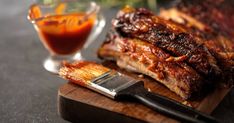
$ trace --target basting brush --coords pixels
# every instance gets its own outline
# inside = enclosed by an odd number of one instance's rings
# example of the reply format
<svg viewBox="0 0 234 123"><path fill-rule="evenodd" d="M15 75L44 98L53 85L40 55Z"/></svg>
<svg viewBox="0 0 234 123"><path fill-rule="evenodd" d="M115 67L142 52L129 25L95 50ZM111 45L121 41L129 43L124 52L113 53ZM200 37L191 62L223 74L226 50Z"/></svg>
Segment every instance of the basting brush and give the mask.
<svg viewBox="0 0 234 123"><path fill-rule="evenodd" d="M150 92L144 88L144 82L130 77L96 63L92 62L82 61L78 61L73 63L67 63L65 62L59 73L60 76L72 82L77 84L88 88L94 91L104 95L115 100L119 100L128 99L132 98L154 110L169 117L183 122L198 123L219 123L216 119L210 116L197 111L192 108L179 103L175 101L160 95Z"/></svg>

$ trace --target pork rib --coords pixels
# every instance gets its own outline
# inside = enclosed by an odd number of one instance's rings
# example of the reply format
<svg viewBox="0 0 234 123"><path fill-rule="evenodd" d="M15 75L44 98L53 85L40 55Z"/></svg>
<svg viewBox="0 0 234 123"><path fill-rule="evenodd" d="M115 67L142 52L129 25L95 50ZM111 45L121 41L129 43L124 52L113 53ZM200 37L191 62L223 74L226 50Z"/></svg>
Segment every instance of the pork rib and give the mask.
<svg viewBox="0 0 234 123"><path fill-rule="evenodd" d="M234 41L234 29L233 31L234 25L234 12L233 14L234 8L234 1L232 0L188 0L181 0L177 6L176 4L176 8L180 11L196 19L200 22L204 23L207 29L211 29L212 30L216 33L218 33L230 38Z"/></svg>
<svg viewBox="0 0 234 123"><path fill-rule="evenodd" d="M193 1L191 2L183 1L175 7L168 9L162 9L160 12L160 16L168 20L171 20L180 24L187 27L190 32L204 39L204 44L215 58L217 59L217 63L223 71L222 76L223 80L225 84L232 85L234 82L234 36L234 32L231 27L234 26L233 23L228 23L234 21L234 14L230 13L229 9L233 9L230 5L234 4L234 2L228 1L230 0L220 1L220 5L217 5L216 1L211 2L208 0L202 1ZM213 13L213 11L217 11L220 16L216 16L217 13ZM229 28L225 27L229 26ZM209 4L210 6L206 5ZM226 7L227 9L223 8Z"/></svg>
<svg viewBox="0 0 234 123"><path fill-rule="evenodd" d="M99 57L104 58L111 58L117 61L118 66L126 69L130 67L134 69L138 72L142 73L151 77L163 84L171 90L180 96L184 99L188 99L190 97L194 95L198 95L204 83L203 78L192 68L185 63L183 63L183 57L174 57L160 49L151 44L147 42L136 39L123 38L119 36L114 35L111 33L109 33L109 37L105 43L101 47L98 52Z"/></svg>
<svg viewBox="0 0 234 123"><path fill-rule="evenodd" d="M151 12L143 8L137 9L126 7L118 13L116 18L113 21L113 28L123 37L130 38L134 38L146 41L164 50L174 56L186 56L185 61L191 66L198 72L204 76L210 78L210 76L218 76L221 72L219 68L216 64L216 60L205 47L202 40L197 36L187 32L187 29L173 22L165 20L152 14Z"/></svg>

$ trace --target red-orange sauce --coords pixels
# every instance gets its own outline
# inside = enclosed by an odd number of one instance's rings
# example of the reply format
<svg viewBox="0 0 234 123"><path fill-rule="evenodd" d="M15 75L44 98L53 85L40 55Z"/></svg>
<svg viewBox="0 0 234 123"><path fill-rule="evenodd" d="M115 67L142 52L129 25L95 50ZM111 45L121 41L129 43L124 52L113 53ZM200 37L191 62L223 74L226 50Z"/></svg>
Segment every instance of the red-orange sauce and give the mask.
<svg viewBox="0 0 234 123"><path fill-rule="evenodd" d="M81 21L81 19L86 15L83 13L72 13L74 14L58 15L48 16L36 22L37 30L39 34L42 41L47 48L48 49L54 54L66 55L74 53L83 47L92 29L95 19L95 15L85 19L85 21Z"/></svg>

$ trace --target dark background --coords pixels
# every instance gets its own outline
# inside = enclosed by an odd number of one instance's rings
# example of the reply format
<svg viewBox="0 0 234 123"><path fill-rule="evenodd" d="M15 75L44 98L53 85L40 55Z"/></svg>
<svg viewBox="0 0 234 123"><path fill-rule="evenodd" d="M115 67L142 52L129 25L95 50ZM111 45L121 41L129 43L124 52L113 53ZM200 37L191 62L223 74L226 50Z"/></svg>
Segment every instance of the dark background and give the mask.
<svg viewBox="0 0 234 123"><path fill-rule="evenodd" d="M66 81L44 70L42 66L42 61L47 57L48 53L42 45L33 27L27 19L27 10L29 6L33 1L27 0L1 0L0 3L0 123L17 122L31 123L50 122L66 122L57 115L57 89ZM215 117L226 123L232 123L234 120L234 90L232 90L220 104L212 114ZM82 51L85 57L90 60L95 60L96 58L95 52L98 47L104 38L110 24L108 23L106 28L95 42L95 44L91 44L88 48ZM114 10L105 10L104 13L108 21L115 15L116 11Z"/></svg>

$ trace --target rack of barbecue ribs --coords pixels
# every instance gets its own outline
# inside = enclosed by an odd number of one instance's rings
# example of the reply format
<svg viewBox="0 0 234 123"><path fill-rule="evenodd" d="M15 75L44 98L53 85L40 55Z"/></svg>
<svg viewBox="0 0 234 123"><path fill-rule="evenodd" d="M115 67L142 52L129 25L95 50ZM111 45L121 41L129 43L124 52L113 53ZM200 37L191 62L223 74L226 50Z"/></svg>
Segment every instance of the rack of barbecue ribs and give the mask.
<svg viewBox="0 0 234 123"><path fill-rule="evenodd" d="M184 99L188 99L194 96L198 96L203 94L203 90L207 90L214 87L219 84L219 80L224 79L228 79L231 81L233 73L233 42L225 36L221 35L214 35L215 31L211 32L208 32L202 27L206 25L195 18L188 16L190 19L184 18L180 16L175 18L175 14L171 14L172 9L177 11L183 13L175 7L168 10L162 10L160 16L157 16L147 9L141 8L137 9L127 6L119 11L116 16L112 21L112 26L111 30L108 34L106 39L99 49L98 54L99 57L105 59L110 59L115 60L118 66L122 68L133 70L136 72L142 73L151 77L164 85ZM230 43L225 48L226 43ZM194 27L190 27L193 23ZM182 14L187 15L187 12ZM226 78L222 77L226 75Z"/></svg>
<svg viewBox="0 0 234 123"><path fill-rule="evenodd" d="M211 54L216 58L218 66L222 69L222 81L226 81L226 84L232 85L234 80L234 41L234 12L233 14L234 8L234 0L219 0L215 1L209 0L205 0L201 1L197 0L191 0L189 1L183 0L178 4L172 8L166 9L162 9L160 12L160 16L165 19L174 21L186 27L192 33L199 36L204 39L204 44L208 49Z"/></svg>

